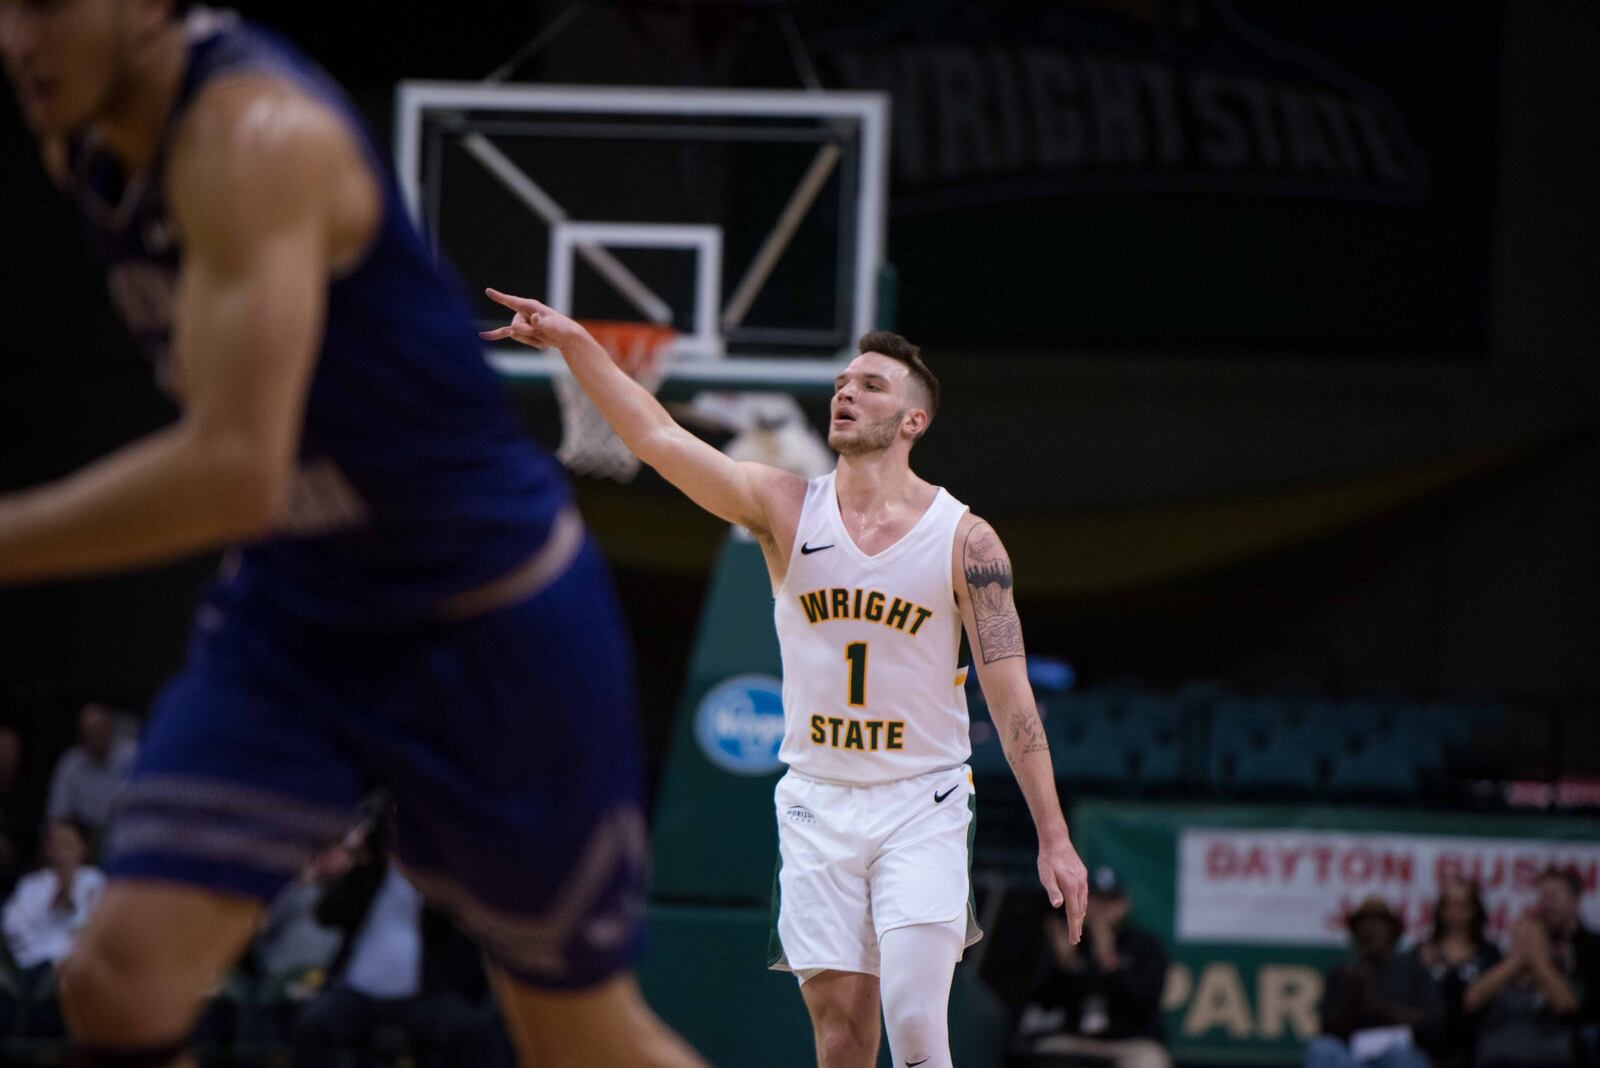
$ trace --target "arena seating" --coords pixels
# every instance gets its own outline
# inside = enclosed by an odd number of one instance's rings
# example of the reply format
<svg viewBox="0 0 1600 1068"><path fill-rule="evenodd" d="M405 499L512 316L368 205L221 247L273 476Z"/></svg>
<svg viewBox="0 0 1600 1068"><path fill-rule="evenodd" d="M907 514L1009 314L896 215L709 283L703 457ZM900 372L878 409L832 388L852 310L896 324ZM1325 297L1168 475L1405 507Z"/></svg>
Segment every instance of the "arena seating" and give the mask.
<svg viewBox="0 0 1600 1068"><path fill-rule="evenodd" d="M1059 780L1075 791L1141 796L1204 796L1296 800L1417 802L1457 800L1461 779L1484 773L1517 716L1508 706L1464 701L1423 703L1392 698L1333 699L1313 694L1237 694L1202 682L1165 690L1120 681L1077 689L1044 688L1036 680L1036 694ZM1011 777L998 736L977 686L969 687L975 778L1002 781Z"/></svg>

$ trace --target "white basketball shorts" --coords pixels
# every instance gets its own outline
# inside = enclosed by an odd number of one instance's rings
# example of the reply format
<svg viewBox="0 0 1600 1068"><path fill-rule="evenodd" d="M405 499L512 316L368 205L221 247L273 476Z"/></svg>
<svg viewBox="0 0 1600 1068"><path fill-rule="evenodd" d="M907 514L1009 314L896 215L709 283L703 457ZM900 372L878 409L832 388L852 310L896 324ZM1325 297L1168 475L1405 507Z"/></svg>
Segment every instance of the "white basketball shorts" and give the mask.
<svg viewBox="0 0 1600 1068"><path fill-rule="evenodd" d="M879 974L878 938L887 930L919 924L950 924L969 947L981 937L973 910L969 874L975 803L970 768L963 766L879 785L847 786L813 780L789 771L774 790L780 852L774 890L774 921L768 967L804 974L825 969Z"/></svg>

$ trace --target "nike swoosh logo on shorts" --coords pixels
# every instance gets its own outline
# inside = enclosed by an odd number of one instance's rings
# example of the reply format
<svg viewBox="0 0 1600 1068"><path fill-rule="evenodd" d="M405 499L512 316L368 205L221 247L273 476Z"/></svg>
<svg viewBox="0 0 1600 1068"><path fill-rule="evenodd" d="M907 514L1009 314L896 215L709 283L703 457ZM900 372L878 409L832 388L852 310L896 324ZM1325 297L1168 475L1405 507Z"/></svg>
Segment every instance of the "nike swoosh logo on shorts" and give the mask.
<svg viewBox="0 0 1600 1068"><path fill-rule="evenodd" d="M926 1057L917 1061L907 1061L906 1064L907 1068L916 1068L916 1066L926 1063L930 1058Z"/></svg>
<svg viewBox="0 0 1600 1068"><path fill-rule="evenodd" d="M934 796L935 803L940 803L953 793L959 786L955 787L952 787L942 793L936 792Z"/></svg>
<svg viewBox="0 0 1600 1068"><path fill-rule="evenodd" d="M827 545L812 547L803 542L801 549L802 555L807 555L827 549L834 547L832 543Z"/></svg>

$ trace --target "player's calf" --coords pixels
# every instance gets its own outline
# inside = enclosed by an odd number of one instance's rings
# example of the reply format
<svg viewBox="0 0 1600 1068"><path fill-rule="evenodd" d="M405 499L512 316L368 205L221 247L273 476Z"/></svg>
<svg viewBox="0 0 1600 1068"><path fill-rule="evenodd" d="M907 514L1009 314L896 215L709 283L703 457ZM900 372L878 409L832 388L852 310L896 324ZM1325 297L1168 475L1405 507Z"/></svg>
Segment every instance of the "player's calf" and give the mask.
<svg viewBox="0 0 1600 1068"><path fill-rule="evenodd" d="M123 1065L156 1068L179 1062L200 1007L192 998L165 995L139 961L108 952L103 945L81 944L60 964L59 987L62 1011L70 1032L78 1043L73 1064L91 1065Z"/></svg>
<svg viewBox="0 0 1600 1068"><path fill-rule="evenodd" d="M518 1051L520 1068L705 1068L705 1062L652 1012L644 1000L632 975L624 973L591 989L573 992L542 991L516 980L499 968L493 971L494 990Z"/></svg>
<svg viewBox="0 0 1600 1068"><path fill-rule="evenodd" d="M839 1023L818 1025L814 1028L819 1068L870 1068L877 1060L877 1034L863 1034L860 1029Z"/></svg>

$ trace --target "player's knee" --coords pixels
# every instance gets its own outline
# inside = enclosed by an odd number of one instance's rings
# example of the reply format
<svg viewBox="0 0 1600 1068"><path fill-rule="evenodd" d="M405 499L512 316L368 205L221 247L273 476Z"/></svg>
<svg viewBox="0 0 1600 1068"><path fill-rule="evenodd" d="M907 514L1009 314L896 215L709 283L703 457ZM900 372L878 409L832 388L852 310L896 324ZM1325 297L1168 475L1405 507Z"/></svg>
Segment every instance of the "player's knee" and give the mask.
<svg viewBox="0 0 1600 1068"><path fill-rule="evenodd" d="M175 1042L189 1033L195 1008L176 985L165 983L129 955L100 940L83 939L58 968L59 995L64 1018L75 1038L92 1043L110 1041L131 1046L158 1045Z"/></svg>
<svg viewBox="0 0 1600 1068"><path fill-rule="evenodd" d="M872 1051L873 1044L869 1036L849 1019L842 1018L818 1024L816 1037L818 1045L819 1064L825 1068L855 1068L866 1063Z"/></svg>
<svg viewBox="0 0 1600 1068"><path fill-rule="evenodd" d="M81 943L57 966L59 997L64 1014L69 1021L92 1019L107 998L115 996L119 989L114 966L96 947Z"/></svg>
<svg viewBox="0 0 1600 1068"><path fill-rule="evenodd" d="M946 1040L942 1018L921 1005L913 1007L903 1007L891 1012L886 1012L886 1020L891 1046L897 1054L913 1061L936 1059L943 1063Z"/></svg>
<svg viewBox="0 0 1600 1068"><path fill-rule="evenodd" d="M906 1048L921 1048L934 1042L939 1036L939 1019L924 1007L916 1006L886 1012L886 1023L896 1045Z"/></svg>

